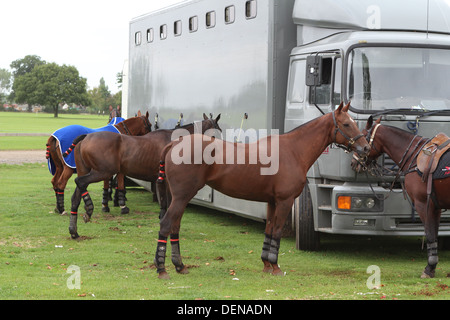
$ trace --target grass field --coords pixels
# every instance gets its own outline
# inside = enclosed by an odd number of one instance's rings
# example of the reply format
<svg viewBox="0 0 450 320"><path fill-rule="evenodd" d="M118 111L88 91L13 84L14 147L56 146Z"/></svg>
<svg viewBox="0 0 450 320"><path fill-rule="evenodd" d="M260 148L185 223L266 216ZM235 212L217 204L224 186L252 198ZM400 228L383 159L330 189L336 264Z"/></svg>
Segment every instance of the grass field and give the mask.
<svg viewBox="0 0 450 320"><path fill-rule="evenodd" d="M19 166L0 165L0 184L2 188L2 206L0 218L0 299L182 299L231 300L280 299L441 299L450 298L449 284L450 254L441 251L437 278L429 280L418 279L426 261L426 252L420 250L420 240L413 238L326 236L322 240L322 250L318 252L302 252L295 250L294 238L283 239L280 252L280 265L287 274L283 278L261 273L262 264L259 258L262 246L264 225L231 215L193 206L189 207L183 218L180 236L183 262L190 267L190 275L177 275L168 257L168 269L172 280L165 281L157 279L153 261L158 231L158 208L152 201L149 193L140 188L130 189L127 195L131 214L121 216L117 207L110 214L99 213L101 198L101 185L95 184L89 187L97 209L92 223L86 224L79 219L80 241L71 240L68 231L69 217L53 214L54 200L49 174L44 166L36 164ZM369 290L366 285L369 275L366 268L376 264L381 270L380 288ZM68 288L70 266L80 267L81 288L72 290ZM69 197L74 188L72 179L66 193Z"/></svg>
<svg viewBox="0 0 450 320"><path fill-rule="evenodd" d="M79 115L61 114L58 118L54 118L52 114L40 113L8 112L0 112L0 134L4 133L13 134L20 133L45 134L49 135L59 128L74 124L80 124L90 128L98 128L107 124L108 116ZM49 136L0 136L0 150L33 150L44 149Z"/></svg>
<svg viewBox="0 0 450 320"><path fill-rule="evenodd" d="M232 215L189 205L183 218L180 235L182 256L190 271L189 275L177 275L168 257L167 264L171 280L158 280L153 262L159 228L158 209L149 193L140 188L129 188L127 195L130 215L121 215L119 208L112 208L111 214L100 213L102 184L92 184L89 189L96 208L91 223L85 224L79 216L78 230L82 240L73 241L68 233L69 217L54 214L55 200L46 165L32 164L28 165L0 165L1 206L0 211L0 300L45 300L49 299L74 300L259 300L389 300L450 299L450 253L444 250L439 253L440 262L434 279L419 279L426 262L426 250L422 250L420 238L322 235L322 251L314 252L296 251L294 238L282 239L279 262L286 276L278 277L263 273L260 258L265 225ZM374 265L379 268L381 281L376 289L368 289L367 282L371 274L367 273L368 267ZM66 189L66 209L70 207L70 198L74 188L73 178ZM74 279L81 279L80 286L73 289Z"/></svg>

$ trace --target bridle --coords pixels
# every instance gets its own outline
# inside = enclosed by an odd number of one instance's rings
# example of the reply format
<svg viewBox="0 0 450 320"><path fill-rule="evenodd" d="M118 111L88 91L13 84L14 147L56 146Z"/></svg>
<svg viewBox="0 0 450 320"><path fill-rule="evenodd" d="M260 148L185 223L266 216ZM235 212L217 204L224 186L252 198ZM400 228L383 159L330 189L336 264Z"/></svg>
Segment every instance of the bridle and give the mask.
<svg viewBox="0 0 450 320"><path fill-rule="evenodd" d="M421 137L414 145L414 141L420 136L414 135L405 150L398 164L399 169L398 170L394 181L398 179L402 174L407 174L415 170L410 169L413 168L414 159L416 159L421 149L423 149L419 147L430 140L429 139ZM382 153L375 147L374 142L376 133L381 124L378 123L370 129L367 133L366 139L369 143L369 146L379 154ZM354 154L353 158L362 166L364 171L368 170L369 163L367 163L367 157L363 158L355 154ZM375 167L379 166L375 159L371 162ZM411 162L408 168L405 168L407 162Z"/></svg>
<svg viewBox="0 0 450 320"><path fill-rule="evenodd" d="M344 149L345 152L350 153L352 150L353 145L361 138L365 137L362 133L357 136L353 138L350 137L345 134L339 126L336 119L335 112L332 112L332 115L335 128L334 134L334 138L333 140L336 145L340 148ZM336 138L338 131L348 142L347 146L341 145L336 142Z"/></svg>
<svg viewBox="0 0 450 320"><path fill-rule="evenodd" d="M123 121L116 125L119 130L119 127L121 124L124 130L127 135L134 135L130 130L126 124L126 121ZM151 132L151 124L146 116L140 116L140 117L143 121L144 125L148 132Z"/></svg>

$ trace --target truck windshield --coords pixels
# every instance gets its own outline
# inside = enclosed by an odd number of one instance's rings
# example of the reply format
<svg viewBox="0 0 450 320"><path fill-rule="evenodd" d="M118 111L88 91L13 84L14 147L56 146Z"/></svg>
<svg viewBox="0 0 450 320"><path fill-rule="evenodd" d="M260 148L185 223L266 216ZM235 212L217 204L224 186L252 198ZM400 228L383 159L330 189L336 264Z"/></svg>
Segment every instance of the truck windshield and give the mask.
<svg viewBox="0 0 450 320"><path fill-rule="evenodd" d="M349 54L347 76L347 97L352 103L352 108L370 112L396 109L400 112L405 110L416 111L428 111L450 109L450 50L431 48L391 47L356 47Z"/></svg>

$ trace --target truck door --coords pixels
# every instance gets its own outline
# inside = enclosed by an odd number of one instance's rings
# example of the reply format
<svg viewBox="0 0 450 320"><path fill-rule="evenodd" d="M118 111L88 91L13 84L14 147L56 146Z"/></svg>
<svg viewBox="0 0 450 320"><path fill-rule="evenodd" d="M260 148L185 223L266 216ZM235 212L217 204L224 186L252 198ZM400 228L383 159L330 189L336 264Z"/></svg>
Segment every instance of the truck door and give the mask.
<svg viewBox="0 0 450 320"><path fill-rule="evenodd" d="M285 126L287 132L301 125L326 113L333 111L342 101L342 61L341 54L337 52L327 52L325 53L320 53L297 55L291 58L287 98Z"/></svg>

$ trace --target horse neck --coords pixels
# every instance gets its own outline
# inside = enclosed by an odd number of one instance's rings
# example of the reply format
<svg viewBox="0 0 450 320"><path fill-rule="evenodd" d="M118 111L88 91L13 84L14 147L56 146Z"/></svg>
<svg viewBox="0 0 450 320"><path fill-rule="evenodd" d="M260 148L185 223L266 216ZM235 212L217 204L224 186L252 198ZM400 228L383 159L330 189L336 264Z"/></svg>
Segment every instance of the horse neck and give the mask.
<svg viewBox="0 0 450 320"><path fill-rule="evenodd" d="M149 132L148 129L145 128L146 122L145 118L139 117L134 117L136 118L131 118L123 121L113 126L115 126L117 130L118 129L121 134L133 135L136 136L143 135ZM142 127L141 121L143 121L143 125Z"/></svg>
<svg viewBox="0 0 450 320"><path fill-rule="evenodd" d="M410 156L415 150L416 145L417 147L417 142L421 137L402 130L397 130L392 127L385 126L381 126L378 130L377 137L382 147L380 151L385 153L398 165L406 166L408 164L413 160ZM401 163L406 159L407 159L407 163ZM412 151L408 153L408 149Z"/></svg>
<svg viewBox="0 0 450 320"><path fill-rule="evenodd" d="M194 123L196 122L187 125L183 127L182 128L186 130L191 134L198 133L195 129L197 125L201 125L201 132L202 134L206 132L205 131L212 128L213 127L208 125L209 120L203 120L205 121Z"/></svg>
<svg viewBox="0 0 450 320"><path fill-rule="evenodd" d="M291 149L298 159L302 160L307 164L307 168L310 168L321 154L323 153L327 146L333 142L334 122L331 113L313 120L295 129L286 135L291 140L294 145Z"/></svg>

